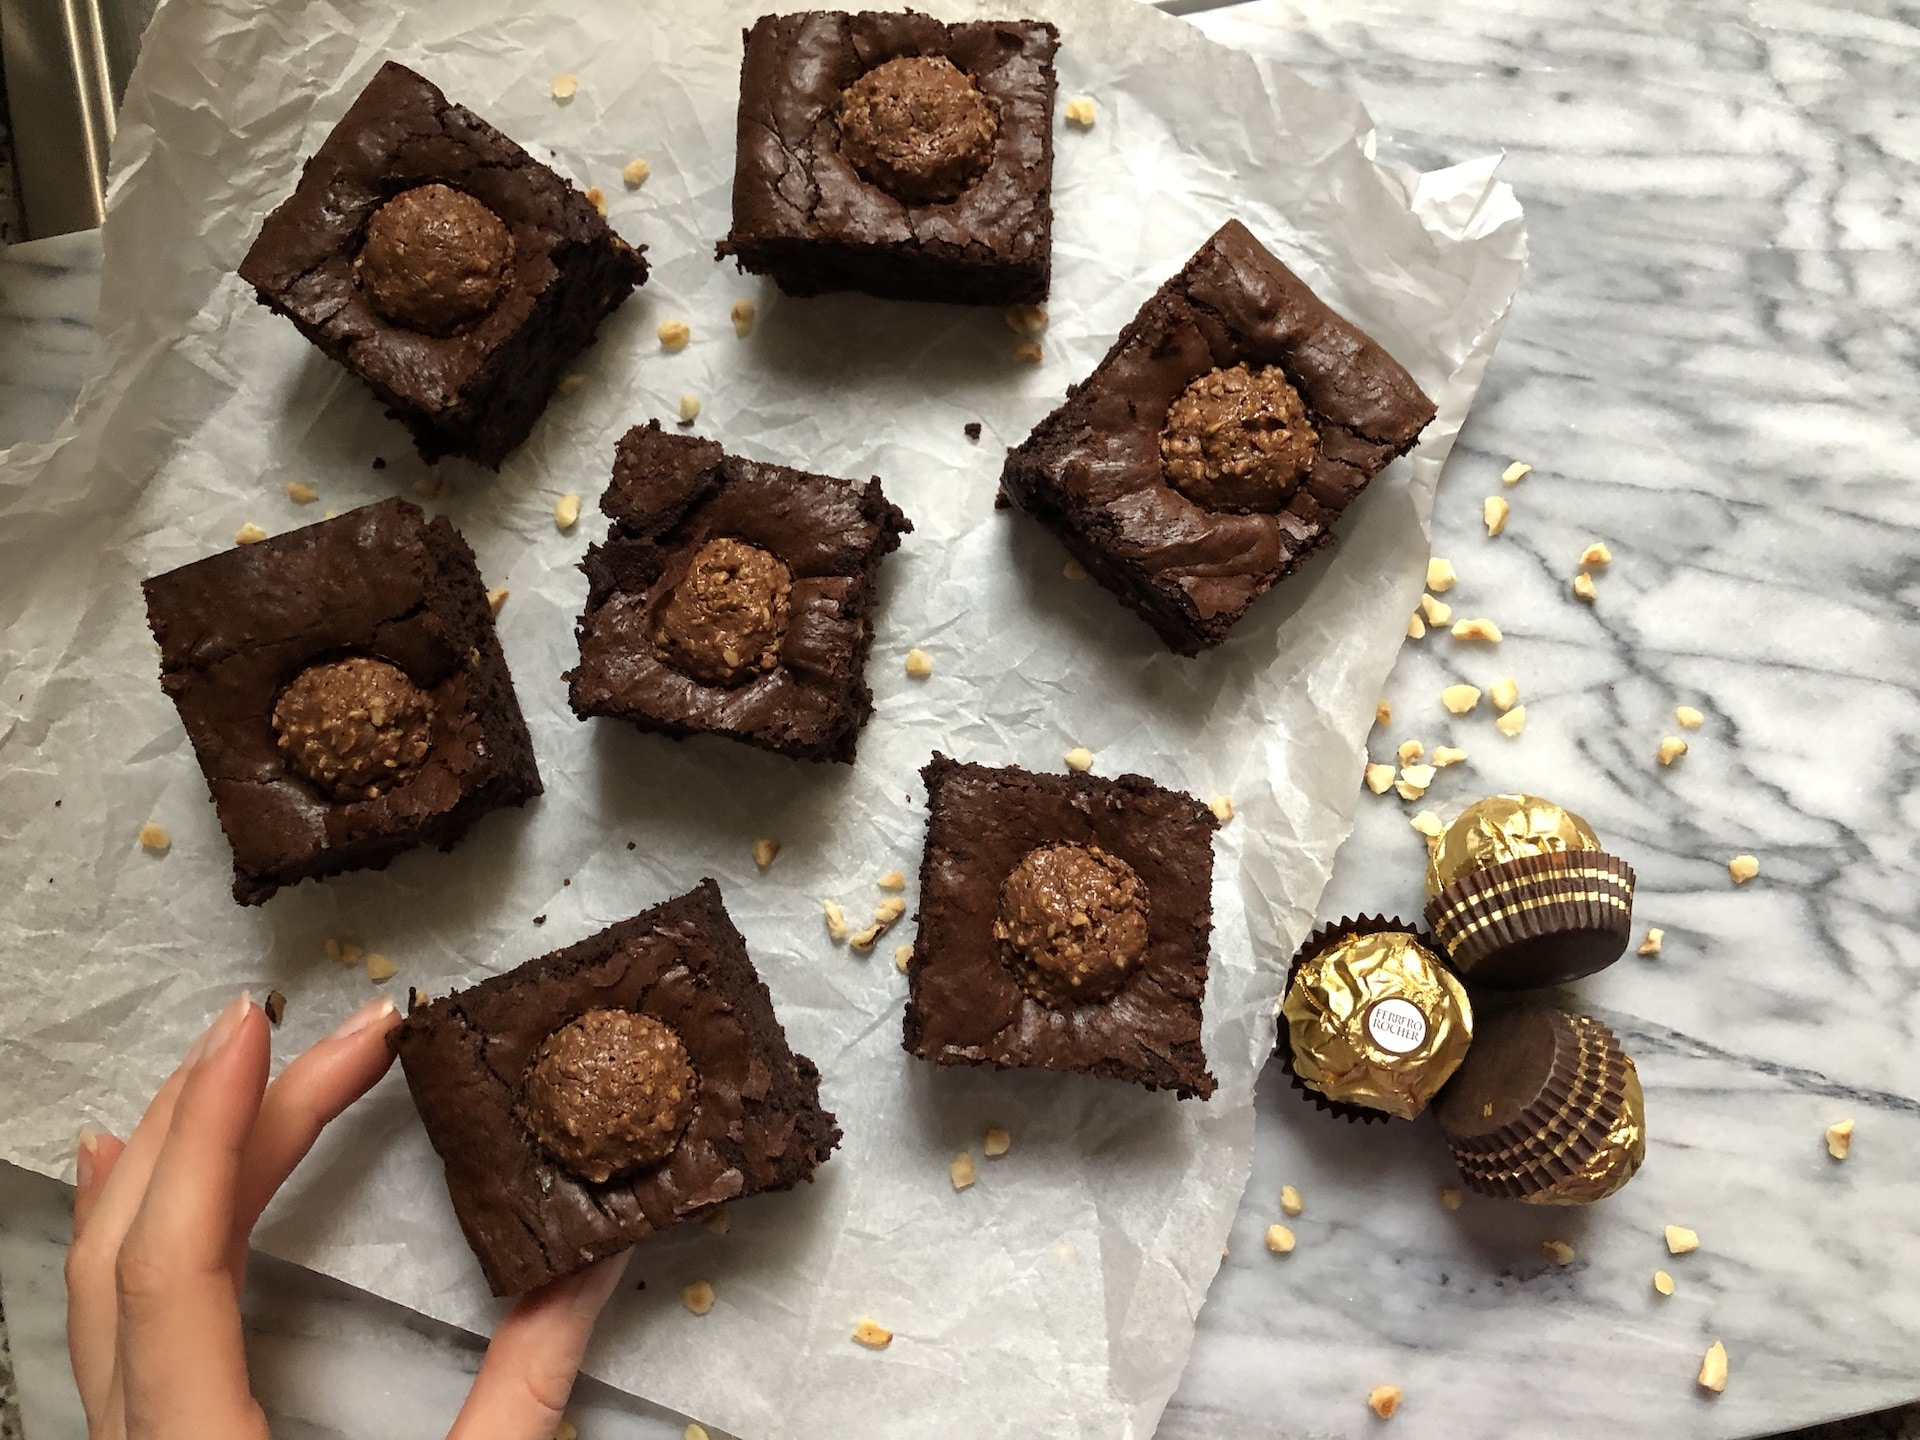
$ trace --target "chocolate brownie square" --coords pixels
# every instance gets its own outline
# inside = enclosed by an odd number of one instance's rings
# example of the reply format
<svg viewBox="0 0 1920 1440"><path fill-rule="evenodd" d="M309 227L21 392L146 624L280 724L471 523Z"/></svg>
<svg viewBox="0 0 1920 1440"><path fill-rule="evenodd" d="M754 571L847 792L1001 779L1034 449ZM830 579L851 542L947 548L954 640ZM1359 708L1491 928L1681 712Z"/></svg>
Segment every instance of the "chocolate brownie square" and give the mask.
<svg viewBox="0 0 1920 1440"><path fill-rule="evenodd" d="M972 1064L1068 1071L1132 1081L1188 1097L1209 1097L1216 1087L1202 1048L1202 1016L1211 929L1212 836L1219 823L1204 803L1139 776L1054 775L960 763L936 753L921 773L928 791L929 826L920 874L919 928L910 963L903 1043L908 1052L939 1065Z"/></svg>
<svg viewBox="0 0 1920 1440"><path fill-rule="evenodd" d="M495 1295L512 1295L569 1274L722 1203L799 1184L827 1159L841 1137L834 1116L819 1105L819 1072L810 1060L793 1052L713 879L688 893L501 975L412 1010L390 1037L426 1131L441 1160L455 1213Z"/></svg>
<svg viewBox="0 0 1920 1440"><path fill-rule="evenodd" d="M797 296L851 289L886 298L974 304L1010 304L1045 300L1050 284L1053 60L1059 38L1054 25L1035 21L985 21L947 25L920 13L811 12L760 18L746 33L739 106L732 228L715 250Z"/></svg>
<svg viewBox="0 0 1920 1440"><path fill-rule="evenodd" d="M541 794L539 773L472 551L448 521L391 498L256 544L241 545L143 582L150 625L161 651L161 679L187 730L233 853L235 900L259 905L283 886L352 869L382 868L404 850L430 842L449 849L479 815Z"/></svg>
<svg viewBox="0 0 1920 1440"><path fill-rule="evenodd" d="M1008 457L1001 476L1004 495L1057 536L1089 572L1153 627L1172 650L1189 657L1220 643L1260 596L1333 540L1332 524L1376 473L1411 448L1437 412L1411 377L1383 348L1324 304L1238 221L1228 221L1138 312L1097 367Z"/></svg>
<svg viewBox="0 0 1920 1440"><path fill-rule="evenodd" d="M589 600L577 626L581 663L567 674L572 708L580 718L611 715L666 735L720 734L793 758L850 762L874 703L865 678L880 562L913 526L885 497L877 478L857 483L729 456L713 441L667 432L655 420L624 435L601 507L612 521L606 542L590 548L582 567L590 580Z"/></svg>
<svg viewBox="0 0 1920 1440"><path fill-rule="evenodd" d="M493 468L525 438L571 359L592 342L598 326L648 275L642 249L623 242L578 189L418 74L392 61L382 67L308 162L292 195L269 215L238 271L266 305L289 318L313 344L369 386L408 428L425 460L456 454Z"/></svg>

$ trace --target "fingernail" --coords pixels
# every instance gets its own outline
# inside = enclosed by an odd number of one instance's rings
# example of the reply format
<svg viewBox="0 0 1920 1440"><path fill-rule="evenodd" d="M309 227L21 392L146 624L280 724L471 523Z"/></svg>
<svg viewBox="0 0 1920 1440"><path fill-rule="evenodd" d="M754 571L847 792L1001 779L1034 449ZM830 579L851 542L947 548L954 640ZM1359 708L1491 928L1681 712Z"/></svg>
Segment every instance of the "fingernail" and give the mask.
<svg viewBox="0 0 1920 1440"><path fill-rule="evenodd" d="M390 997L382 996L363 1005L357 1009L330 1034L329 1039L345 1039L375 1027L385 1028L390 1019L398 1014L396 1004Z"/></svg>
<svg viewBox="0 0 1920 1440"><path fill-rule="evenodd" d="M204 1036L195 1063L203 1063L213 1058L238 1032L251 1005L250 990L243 990L222 1012Z"/></svg>
<svg viewBox="0 0 1920 1440"><path fill-rule="evenodd" d="M90 1122L84 1122L79 1130L76 1145L76 1183L83 1188L90 1184L97 1157L97 1151L102 1132Z"/></svg>
<svg viewBox="0 0 1920 1440"><path fill-rule="evenodd" d="M570 1301L568 1308L574 1316L591 1320L597 1316L619 1284L626 1271L632 1254L630 1249L599 1262L578 1279L579 1288Z"/></svg>

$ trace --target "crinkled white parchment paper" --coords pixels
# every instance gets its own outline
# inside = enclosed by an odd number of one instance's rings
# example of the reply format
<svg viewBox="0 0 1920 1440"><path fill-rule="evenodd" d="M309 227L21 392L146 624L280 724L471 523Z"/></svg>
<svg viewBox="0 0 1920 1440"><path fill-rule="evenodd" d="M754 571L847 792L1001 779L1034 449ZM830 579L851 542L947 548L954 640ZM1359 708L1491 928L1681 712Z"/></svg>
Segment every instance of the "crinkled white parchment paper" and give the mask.
<svg viewBox="0 0 1920 1440"><path fill-rule="evenodd" d="M710 258L727 224L740 33L757 4L169 0L150 35L124 109L105 250L101 370L61 435L0 465L0 1159L63 1174L82 1119L125 1129L194 1032L242 984L289 995L282 1057L331 1027L370 987L321 955L330 936L390 955L407 983L439 991L506 968L716 875L797 1047L817 1059L847 1140L811 1188L737 1205L726 1237L696 1226L645 1244L589 1359L593 1374L744 1436L1148 1435L1177 1378L1250 1161L1252 1083L1271 1046L1273 997L1351 821L1371 710L1420 589L1430 497L1518 284L1525 244L1518 207L1487 161L1421 177L1376 165L1364 112L1129 0L1022 0L1060 25L1062 97L1094 96L1098 123L1058 132L1055 286L1043 365L1018 365L1001 314L838 297L795 303ZM229 857L178 719L158 686L137 580L226 546L245 521L277 532L415 485L429 474L371 396L260 307L231 273L264 214L380 61L408 62L582 184L601 185L621 233L648 246L653 272L499 476L449 461L441 500L509 599L499 622L548 786L540 802L486 819L452 855L428 851L241 910L227 896ZM992 508L1000 456L1089 369L1142 299L1227 217L1238 216L1408 366L1441 407L1418 455L1379 476L1344 524L1339 548L1264 601L1226 647L1195 661L1171 656L1102 589L1063 577L1064 552L1028 520ZM1220 835L1206 1044L1222 1090L1206 1105L1069 1076L935 1072L899 1050L903 924L867 957L828 942L819 899L869 914L884 870L915 871L923 820L917 770L936 746L963 758L1055 769L1070 746L1206 797L1230 793L1238 816ZM879 704L854 768L799 765L717 740L678 744L569 714L561 683L614 439L635 421L674 414L683 392L703 401L698 430L745 454L883 482L917 527L887 567L872 678ZM392 1077L331 1132L257 1234L260 1246L450 1322L485 1330L495 1317L403 1088ZM1014 1145L957 1195L947 1165L995 1123ZM848 1342L863 1315L896 1332L884 1354ZM690 1280L712 1281L718 1304L697 1319L677 1299ZM588 503L573 533L555 531L553 502L571 490ZM653 332L669 316L691 324L692 344L665 354ZM740 295L760 307L752 337L736 339L726 313ZM150 818L174 836L162 859L134 841ZM904 677L908 646L932 653L932 679ZM749 857L758 836L784 842L766 874ZM570 105L550 98L551 75L580 76ZM653 178L629 191L619 173L638 154ZM299 508L284 493L298 478L323 498ZM953 18L1007 8L933 5Z"/></svg>

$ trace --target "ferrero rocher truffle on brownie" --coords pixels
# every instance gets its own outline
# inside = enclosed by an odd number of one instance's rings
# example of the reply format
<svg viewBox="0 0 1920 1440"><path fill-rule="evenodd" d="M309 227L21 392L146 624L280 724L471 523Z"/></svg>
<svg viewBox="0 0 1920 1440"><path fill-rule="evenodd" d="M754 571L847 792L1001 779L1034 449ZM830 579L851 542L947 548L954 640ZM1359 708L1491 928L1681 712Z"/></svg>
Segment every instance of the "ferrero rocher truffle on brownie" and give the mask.
<svg viewBox="0 0 1920 1440"><path fill-rule="evenodd" d="M1282 1000L1280 1054L1296 1085L1320 1106L1352 1121L1418 1116L1461 1064L1473 1037L1473 1012L1466 992L1422 935L1399 920L1377 916L1344 919L1317 930L1297 953Z"/></svg>
<svg viewBox="0 0 1920 1440"><path fill-rule="evenodd" d="M1623 953L1630 934L1634 878L1631 865L1604 850L1586 821L1548 800L1521 794L1500 794L1478 801L1460 814L1433 843L1427 872L1425 916L1450 960L1469 985L1514 991L1555 985L1605 968Z"/></svg>
<svg viewBox="0 0 1920 1440"><path fill-rule="evenodd" d="M1646 1145L1644 1099L1636 1069L1609 1027L1594 1018L1523 1003L1483 1016L1472 1049L1433 1107L1466 1185L1484 1194L1550 1205L1586 1204L1604 1198L1626 1184L1644 1160Z"/></svg>

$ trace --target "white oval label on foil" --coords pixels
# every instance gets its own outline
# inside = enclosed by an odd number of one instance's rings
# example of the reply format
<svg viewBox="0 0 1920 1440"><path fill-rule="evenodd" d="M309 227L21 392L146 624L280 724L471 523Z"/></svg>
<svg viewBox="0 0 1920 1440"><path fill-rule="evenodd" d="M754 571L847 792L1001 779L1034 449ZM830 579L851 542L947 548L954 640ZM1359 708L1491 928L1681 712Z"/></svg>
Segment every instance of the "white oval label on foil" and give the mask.
<svg viewBox="0 0 1920 1440"><path fill-rule="evenodd" d="M1411 1003L1398 997L1390 997L1377 1002L1369 1011L1366 1018L1367 1032L1375 1045L1393 1054L1406 1054L1419 1048L1427 1038L1428 1024L1423 1013Z"/></svg>

